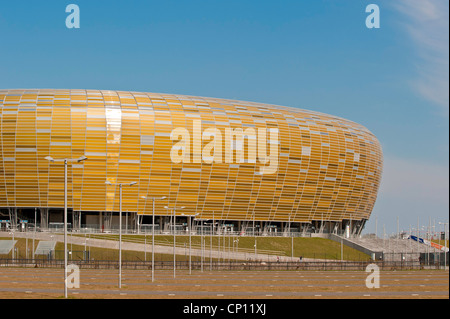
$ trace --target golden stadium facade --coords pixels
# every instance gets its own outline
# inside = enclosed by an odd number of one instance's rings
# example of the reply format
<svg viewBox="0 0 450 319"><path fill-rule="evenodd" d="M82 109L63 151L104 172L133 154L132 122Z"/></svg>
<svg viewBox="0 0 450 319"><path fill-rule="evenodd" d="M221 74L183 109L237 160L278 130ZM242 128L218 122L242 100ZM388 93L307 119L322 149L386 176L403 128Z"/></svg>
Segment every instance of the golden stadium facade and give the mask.
<svg viewBox="0 0 450 319"><path fill-rule="evenodd" d="M186 207L175 212L180 223L197 213L196 219L214 219L239 230L253 221L265 231L272 226L279 229L292 224L300 230L341 230L348 224L358 233L370 215L375 202L382 172L382 151L376 137L362 125L334 116L296 108L241 101L180 95L96 90L17 89L0 91L0 220L13 219L12 224L25 219L34 220L35 209L40 215L42 228L50 223L62 221L62 210L64 206L64 164L46 160L47 155L57 159L87 157L86 161L69 163L68 168L68 205L74 229L84 223L110 227L112 218L119 210L119 186L104 184L107 180L113 184L137 182L133 187L123 187L122 212L142 224L142 216L153 215L152 197L166 196L165 200L155 201L155 215L163 228L172 212L163 207ZM183 128L194 135L194 123L200 123L202 131L253 128L257 133L261 129L278 133L276 142L268 135L267 151L273 146L276 156L276 168L268 173L260 173L268 164L259 161L234 159L230 162L207 160L199 154L199 145L188 148L190 157L202 160L174 162L171 153L177 141L170 137L174 129ZM231 152L243 151L249 153L250 138L244 137L244 142L238 146L234 143ZM201 149L208 144L208 140L201 140ZM221 145L226 149L226 140Z"/></svg>

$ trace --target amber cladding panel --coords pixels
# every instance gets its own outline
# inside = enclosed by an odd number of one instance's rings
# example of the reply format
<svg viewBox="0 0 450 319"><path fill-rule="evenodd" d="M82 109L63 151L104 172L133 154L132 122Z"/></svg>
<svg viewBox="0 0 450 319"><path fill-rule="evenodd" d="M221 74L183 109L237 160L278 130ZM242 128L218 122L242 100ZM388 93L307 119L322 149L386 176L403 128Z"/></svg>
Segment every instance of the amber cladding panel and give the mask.
<svg viewBox="0 0 450 319"><path fill-rule="evenodd" d="M379 143L373 134L361 125L338 117L296 108L232 100L164 94L114 91L76 90L0 90L0 207L38 207L61 208L64 202L64 165L47 161L45 157L50 155L54 158L76 158L85 155L89 160L68 166L69 206L78 211L119 211L118 187L105 185L105 180L114 183L138 182L134 188L123 188L123 211L152 214L152 203L144 197L168 196L167 202L156 204L156 215L167 215L164 205L185 207L184 214L200 213L199 217L234 220L294 221L307 222L314 220L340 221L344 219L368 219L376 199L382 171L382 151ZM261 167L265 166L251 147L252 139L245 136L244 141L234 143L230 152L236 157L240 149L248 157L242 161L233 158L231 163L216 161L214 157L201 153L211 140L221 134L224 141L216 145L226 152L225 132L227 128L258 132L262 130L277 132L277 140L267 140L267 153L271 145L277 148L277 169L271 173L261 173ZM190 162L175 163L171 157L171 151L176 141L169 137L175 128L186 128L193 140L195 136L195 123L201 123L201 142L196 147L193 142L188 146ZM204 131L213 132L204 138ZM200 162L192 160L196 155Z"/></svg>

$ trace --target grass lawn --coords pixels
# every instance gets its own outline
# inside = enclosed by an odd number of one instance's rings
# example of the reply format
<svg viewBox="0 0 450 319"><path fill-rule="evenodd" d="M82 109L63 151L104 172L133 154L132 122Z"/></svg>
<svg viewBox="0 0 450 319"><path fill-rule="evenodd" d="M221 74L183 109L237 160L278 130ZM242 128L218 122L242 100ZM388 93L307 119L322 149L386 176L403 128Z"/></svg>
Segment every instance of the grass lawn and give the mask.
<svg viewBox="0 0 450 319"><path fill-rule="evenodd" d="M298 237L290 238L292 237L256 237L256 244L258 253L265 253L282 258L288 256L309 258L341 260L341 247L340 243L328 239L320 238ZM255 237L240 237L236 236L218 237L212 237L212 243L213 249L219 249L226 252L238 249L242 252L250 253L254 252ZM96 260L114 260L118 258L118 251L115 249L108 249L92 247L87 246L91 257ZM367 261L369 256L354 249L343 245L343 260ZM151 260L151 252L150 249L146 252L128 251L122 250L122 260ZM28 245L24 238L17 238L18 258L25 258L26 249L28 249L28 257L31 258L32 244L32 239L28 239ZM151 244L152 240L151 234L145 235L123 235L121 240L131 242ZM185 255L179 255L179 260L184 260L188 254L189 242L189 236L176 236L176 243L177 247L186 247ZM68 244L68 249L73 252L73 259L84 259L84 245L76 245ZM161 244L169 246L173 245L173 236L167 235L155 235L155 244ZM90 238L99 238L113 240L118 240L118 235L105 234L97 235L91 234ZM192 248L200 248L201 236L191 236ZM207 258L211 243L211 237L207 235L203 237ZM173 255L155 254L155 260L171 260ZM58 242L56 246L57 254L64 249L64 243ZM35 240L35 247L37 247L38 240ZM4 258L9 258L6 256L0 256ZM1 239L12 239L10 238L0 238ZM83 237L85 235L76 235Z"/></svg>

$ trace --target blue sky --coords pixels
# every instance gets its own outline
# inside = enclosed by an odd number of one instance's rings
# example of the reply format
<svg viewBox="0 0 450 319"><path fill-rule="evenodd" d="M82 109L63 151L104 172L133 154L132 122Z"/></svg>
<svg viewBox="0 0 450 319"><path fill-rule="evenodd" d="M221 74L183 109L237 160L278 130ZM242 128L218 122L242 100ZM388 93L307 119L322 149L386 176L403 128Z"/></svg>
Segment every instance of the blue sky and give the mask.
<svg viewBox="0 0 450 319"><path fill-rule="evenodd" d="M384 224L387 233L395 232L399 216L400 228L416 227L418 218L421 225L448 220L449 163L448 36L448 0L350 1L346 0L282 1L252 0L126 1L72 0L30 1L2 1L0 8L0 88L66 88L124 90L194 95L236 99L298 107L338 115L362 124L372 131L381 142L385 157L384 174L378 199L372 216L377 216L379 236ZM380 7L380 29L368 29L365 24L366 16L365 7L372 2ZM66 5L76 3L80 9L80 29L66 29ZM368 222L365 232L374 232L375 217Z"/></svg>

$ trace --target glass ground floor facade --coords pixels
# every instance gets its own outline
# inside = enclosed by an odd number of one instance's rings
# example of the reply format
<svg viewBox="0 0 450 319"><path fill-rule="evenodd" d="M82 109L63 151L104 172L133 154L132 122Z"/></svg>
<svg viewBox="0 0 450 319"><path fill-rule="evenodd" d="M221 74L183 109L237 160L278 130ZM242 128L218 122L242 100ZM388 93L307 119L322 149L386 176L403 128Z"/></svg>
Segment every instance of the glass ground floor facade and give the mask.
<svg viewBox="0 0 450 319"><path fill-rule="evenodd" d="M178 234L189 234L189 228L193 234L204 234L223 235L223 234L249 236L308 236L312 233L323 233L348 234L356 235L360 234L366 223L366 219L360 220L355 219L339 221L317 220L306 223L296 222L250 220L246 221L205 219L177 214L174 219L173 215L139 215L134 212L124 211L122 215L122 231L129 234L152 233L154 227L155 234L173 234L174 230ZM37 231L48 232L58 232L63 231L64 223L64 211L60 209L36 208L13 208L7 209L0 209L0 231L8 231L12 229L19 231L34 231L35 227ZM115 233L119 231L119 212L78 212L68 209L68 231L80 233Z"/></svg>

